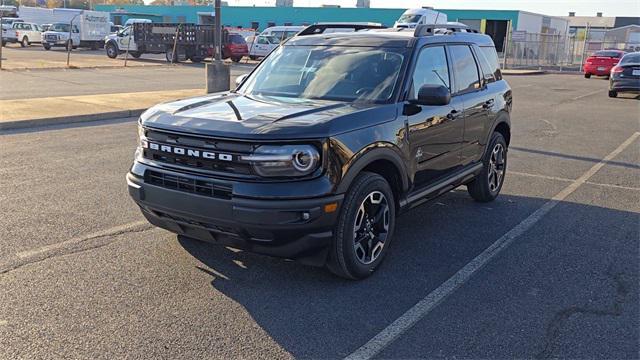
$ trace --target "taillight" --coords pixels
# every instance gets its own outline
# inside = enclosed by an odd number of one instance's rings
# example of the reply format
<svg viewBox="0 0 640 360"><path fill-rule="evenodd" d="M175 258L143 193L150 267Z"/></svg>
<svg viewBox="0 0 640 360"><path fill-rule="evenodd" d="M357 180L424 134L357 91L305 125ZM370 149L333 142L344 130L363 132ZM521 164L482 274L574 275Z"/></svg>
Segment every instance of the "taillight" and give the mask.
<svg viewBox="0 0 640 360"><path fill-rule="evenodd" d="M624 69L622 69L624 68L619 66L615 66L611 69L611 73L622 73Z"/></svg>

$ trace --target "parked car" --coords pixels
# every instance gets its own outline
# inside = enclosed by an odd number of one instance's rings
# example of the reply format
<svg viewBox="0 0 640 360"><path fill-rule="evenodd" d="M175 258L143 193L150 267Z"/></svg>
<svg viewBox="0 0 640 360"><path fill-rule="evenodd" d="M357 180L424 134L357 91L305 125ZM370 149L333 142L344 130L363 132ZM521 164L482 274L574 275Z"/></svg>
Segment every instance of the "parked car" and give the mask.
<svg viewBox="0 0 640 360"><path fill-rule="evenodd" d="M640 52L632 52L624 55L617 65L612 68L610 76L609 97L617 97L619 93L640 93Z"/></svg>
<svg viewBox="0 0 640 360"><path fill-rule="evenodd" d="M239 62L244 56L248 56L249 52L247 44L244 38L240 34L236 33L228 33L226 41L223 45L222 54L224 59L229 58L234 62Z"/></svg>
<svg viewBox="0 0 640 360"><path fill-rule="evenodd" d="M266 56L280 44L280 40L275 36L260 35L249 39L245 41L250 47L249 51L249 55L250 59L255 60L262 57Z"/></svg>
<svg viewBox="0 0 640 360"><path fill-rule="evenodd" d="M589 79L592 75L599 76L609 76L612 68L617 64L625 53L624 51L618 50L604 50L600 51L597 51L586 59L583 67L584 77Z"/></svg>
<svg viewBox="0 0 640 360"><path fill-rule="evenodd" d="M297 36L287 41L268 56L248 75L239 78L237 90L161 104L146 111L139 119L139 146L127 179L129 193L150 223L180 235L255 252L292 259L309 265L326 266L336 274L353 280L367 277L381 264L393 239L398 214L464 184L473 199L486 203L498 197L506 174L513 92L501 75L493 39L483 34L452 31L433 36L433 25L418 25L414 31L395 29Z"/></svg>
<svg viewBox="0 0 640 360"><path fill-rule="evenodd" d="M33 43L42 43L42 30L40 26L34 23L20 22L14 22L12 25L12 31L13 29L12 37L8 38L6 42L19 43L23 47L29 46Z"/></svg>

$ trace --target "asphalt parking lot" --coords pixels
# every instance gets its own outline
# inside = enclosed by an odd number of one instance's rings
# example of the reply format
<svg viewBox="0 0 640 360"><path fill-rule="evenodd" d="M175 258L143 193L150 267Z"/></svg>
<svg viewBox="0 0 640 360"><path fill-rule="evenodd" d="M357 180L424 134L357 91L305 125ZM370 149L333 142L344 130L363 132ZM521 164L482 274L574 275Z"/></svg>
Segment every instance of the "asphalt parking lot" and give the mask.
<svg viewBox="0 0 640 360"><path fill-rule="evenodd" d="M474 203L463 187L400 217L395 238L384 264L373 277L357 283L336 278L325 270L193 241L147 225L129 197L123 177L131 163L136 140L135 118L0 133L0 304L0 358L376 358L590 358L637 359L639 354L640 158L640 102L633 96L607 98L607 81L566 75L507 77L514 91L513 131L506 181L500 197L491 204Z"/></svg>

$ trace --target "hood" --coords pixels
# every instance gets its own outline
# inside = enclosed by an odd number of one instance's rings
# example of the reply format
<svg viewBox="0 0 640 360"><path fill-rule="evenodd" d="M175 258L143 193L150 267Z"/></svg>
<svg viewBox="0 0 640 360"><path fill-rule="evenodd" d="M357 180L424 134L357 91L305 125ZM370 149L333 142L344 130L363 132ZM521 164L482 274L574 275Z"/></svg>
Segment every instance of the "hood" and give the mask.
<svg viewBox="0 0 640 360"><path fill-rule="evenodd" d="M212 136L247 139L258 139L262 140L279 139L321 138L366 126L370 126L377 122L393 120L396 116L396 105L360 104L332 101L277 97L252 97L234 93L219 93L210 95L160 104L149 109L141 117L141 122L148 127Z"/></svg>

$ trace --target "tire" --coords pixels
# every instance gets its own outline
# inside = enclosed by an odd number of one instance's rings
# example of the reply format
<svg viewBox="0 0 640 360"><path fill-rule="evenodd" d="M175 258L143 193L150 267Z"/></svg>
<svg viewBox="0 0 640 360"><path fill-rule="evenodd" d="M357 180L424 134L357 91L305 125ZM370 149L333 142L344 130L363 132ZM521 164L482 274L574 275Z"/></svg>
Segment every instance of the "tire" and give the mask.
<svg viewBox="0 0 640 360"><path fill-rule="evenodd" d="M232 57L231 60L236 63L240 62L242 58L243 57Z"/></svg>
<svg viewBox="0 0 640 360"><path fill-rule="evenodd" d="M371 275L382 262L392 240L395 224L395 213L396 209L394 196L390 186L383 177L375 173L363 172L357 176L346 195L334 233L333 241L327 264L328 269L337 276L353 280L366 278ZM375 224L371 225L370 219L374 219ZM356 242L357 237L362 240Z"/></svg>
<svg viewBox="0 0 640 360"><path fill-rule="evenodd" d="M504 137L499 132L493 132L487 151L483 158L483 167L481 173L473 180L466 185L469 193L474 200L480 202L488 202L492 201L498 196L503 185L507 167L507 146Z"/></svg>
<svg viewBox="0 0 640 360"><path fill-rule="evenodd" d="M119 52L116 46L112 43L108 43L105 48L106 54L109 58L114 59L119 55Z"/></svg>
<svg viewBox="0 0 640 360"><path fill-rule="evenodd" d="M202 62L203 58L197 57L191 57L191 59L190 59L192 63L197 63L195 64Z"/></svg>
<svg viewBox="0 0 640 360"><path fill-rule="evenodd" d="M258 59L258 57L254 55L251 55L249 56L250 60L254 60L254 61Z"/></svg>
<svg viewBox="0 0 640 360"><path fill-rule="evenodd" d="M43 44L43 46L44 50L48 50L47 51L51 49L51 46L47 44Z"/></svg>
<svg viewBox="0 0 640 360"><path fill-rule="evenodd" d="M584 74L584 78L585 78L589 79L591 76L591 74L586 73Z"/></svg>
<svg viewBox="0 0 640 360"><path fill-rule="evenodd" d="M608 96L611 98L616 98L618 96L618 92L614 90L609 90L608 92Z"/></svg>
<svg viewBox="0 0 640 360"><path fill-rule="evenodd" d="M29 46L30 44L27 36L23 37L20 43L20 46L24 48Z"/></svg>
<svg viewBox="0 0 640 360"><path fill-rule="evenodd" d="M133 58L138 59L141 57L142 53L138 52L131 52L129 53Z"/></svg>
<svg viewBox="0 0 640 360"><path fill-rule="evenodd" d="M167 48L165 53L166 61L170 63L176 63L178 62L178 58L176 53L175 55L173 52L173 49L169 47L170 48Z"/></svg>

